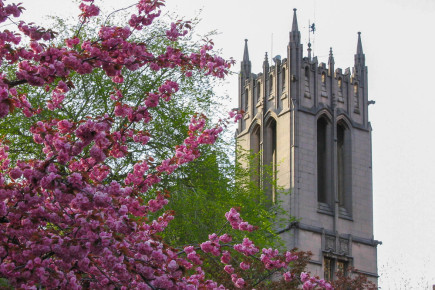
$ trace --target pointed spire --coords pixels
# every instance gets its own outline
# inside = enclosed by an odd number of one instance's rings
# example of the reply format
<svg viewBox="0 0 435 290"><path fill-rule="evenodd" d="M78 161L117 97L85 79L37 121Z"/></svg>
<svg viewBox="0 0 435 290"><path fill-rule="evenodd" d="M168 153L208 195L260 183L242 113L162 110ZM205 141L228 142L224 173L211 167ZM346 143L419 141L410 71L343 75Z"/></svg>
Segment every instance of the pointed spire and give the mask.
<svg viewBox="0 0 435 290"><path fill-rule="evenodd" d="M331 64L335 64L333 53L332 47L330 47L329 56L328 62L329 66Z"/></svg>
<svg viewBox="0 0 435 290"><path fill-rule="evenodd" d="M355 55L355 67L361 68L365 67L365 56L363 52L362 45L361 36L361 32L358 32L358 39L357 48L357 52Z"/></svg>
<svg viewBox="0 0 435 290"><path fill-rule="evenodd" d="M249 62L248 44L246 43L248 43L248 39L245 39L244 53L243 57L243 61L245 62Z"/></svg>
<svg viewBox="0 0 435 290"><path fill-rule="evenodd" d="M241 63L241 72L244 77L245 78L249 78L251 74L251 63L249 59L248 47L247 44L248 40L246 39L245 38L245 43L244 50L243 59Z"/></svg>
<svg viewBox="0 0 435 290"><path fill-rule="evenodd" d="M363 54L362 44L361 39L361 32L358 32L358 39L357 50L357 54Z"/></svg>
<svg viewBox="0 0 435 290"><path fill-rule="evenodd" d="M334 71L334 65L335 63L333 54L332 47L330 47L328 63L328 67L329 75L332 75Z"/></svg>
<svg viewBox="0 0 435 290"><path fill-rule="evenodd" d="M266 51L265 56L263 63L263 73L265 73L265 74L269 72L269 68L268 55Z"/></svg>
<svg viewBox="0 0 435 290"><path fill-rule="evenodd" d="M293 32L297 32L298 30L297 16L296 13L297 9L295 8L292 10L294 11L293 16L292 31Z"/></svg>
<svg viewBox="0 0 435 290"><path fill-rule="evenodd" d="M290 42L297 43L298 43L299 45L301 36L300 37L300 32L298 29L297 17L296 12L297 9L295 8L292 10L294 11L293 16L292 29L290 33Z"/></svg>

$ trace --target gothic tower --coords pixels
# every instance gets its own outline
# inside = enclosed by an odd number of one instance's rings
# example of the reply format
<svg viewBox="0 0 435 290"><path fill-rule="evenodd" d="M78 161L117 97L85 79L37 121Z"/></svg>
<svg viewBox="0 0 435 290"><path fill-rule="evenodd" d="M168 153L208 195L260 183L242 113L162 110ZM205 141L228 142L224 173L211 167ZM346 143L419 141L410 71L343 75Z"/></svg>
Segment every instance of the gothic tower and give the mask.
<svg viewBox="0 0 435 290"><path fill-rule="evenodd" d="M261 165L273 165L278 185L290 191L290 195L278 195L282 200L282 205L298 222L291 222L279 232L289 248L295 247L314 253L308 267L312 273L332 280L336 271L351 265L376 282L377 278L377 242L373 236L373 219L371 125L368 119L368 94L367 69L359 32L353 69L334 68L334 56L331 48L327 65L318 62L317 57L311 57L311 48L308 44L308 56L304 57L295 9L286 58L274 57L274 64L269 64L267 54L263 63L263 71L258 74L252 74L246 39L239 78L239 108L245 112L243 118L239 121L236 135L238 145L255 153L261 152ZM270 190L271 199L275 200L275 193Z"/></svg>

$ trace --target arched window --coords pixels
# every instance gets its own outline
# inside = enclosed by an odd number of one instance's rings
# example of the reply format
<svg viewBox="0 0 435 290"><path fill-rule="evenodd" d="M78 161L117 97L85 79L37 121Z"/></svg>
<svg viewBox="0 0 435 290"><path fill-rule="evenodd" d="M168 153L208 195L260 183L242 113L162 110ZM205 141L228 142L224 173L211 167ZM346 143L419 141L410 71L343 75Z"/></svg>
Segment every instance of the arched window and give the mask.
<svg viewBox="0 0 435 290"><path fill-rule="evenodd" d="M281 79L282 77L282 91L283 89L283 92L286 87L286 72L284 67L282 70Z"/></svg>
<svg viewBox="0 0 435 290"><path fill-rule="evenodd" d="M319 209L325 211L323 212L332 213L333 198L332 183L332 139L332 130L331 123L326 116L321 116L317 121L317 197Z"/></svg>
<svg viewBox="0 0 435 290"><path fill-rule="evenodd" d="M328 204L327 191L327 166L328 158L327 133L328 123L324 117L320 117L317 122L317 185L318 191L317 189L318 202Z"/></svg>
<svg viewBox="0 0 435 290"><path fill-rule="evenodd" d="M269 95L272 95L273 91L273 77L271 74L269 77Z"/></svg>
<svg viewBox="0 0 435 290"><path fill-rule="evenodd" d="M344 208L345 202L345 188L344 184L345 178L344 174L345 160L344 156L345 154L345 137L344 139L345 130L344 126L338 123L337 128L337 161L338 181L338 185L337 183L338 191L338 195L339 205Z"/></svg>
<svg viewBox="0 0 435 290"><path fill-rule="evenodd" d="M351 211L351 158L350 135L350 131L347 126L345 122L341 121L337 123L337 183L338 199L340 208L340 215L350 215Z"/></svg>
<svg viewBox="0 0 435 290"><path fill-rule="evenodd" d="M258 102L260 101L261 93L261 83L259 82L257 82L257 97L256 101Z"/></svg>
<svg viewBox="0 0 435 290"><path fill-rule="evenodd" d="M245 93L244 100L245 100L244 103L245 101L244 107L246 112L248 110L249 96L249 90L247 89L245 89Z"/></svg>
<svg viewBox="0 0 435 290"><path fill-rule="evenodd" d="M260 172L261 168L260 166L261 162L260 149L260 135L261 129L259 125L256 125L251 132L250 141L250 148L253 155L253 158L250 160L251 164L250 163L251 169L251 180L255 182L259 187L260 185Z"/></svg>
<svg viewBox="0 0 435 290"><path fill-rule="evenodd" d="M276 122L274 118L270 118L268 122L266 123L264 139L263 143L264 149L264 163L267 167L267 172L264 173L268 174L264 177L264 188L272 201L275 202L276 194L276 189L273 181L276 180L277 162L277 143Z"/></svg>

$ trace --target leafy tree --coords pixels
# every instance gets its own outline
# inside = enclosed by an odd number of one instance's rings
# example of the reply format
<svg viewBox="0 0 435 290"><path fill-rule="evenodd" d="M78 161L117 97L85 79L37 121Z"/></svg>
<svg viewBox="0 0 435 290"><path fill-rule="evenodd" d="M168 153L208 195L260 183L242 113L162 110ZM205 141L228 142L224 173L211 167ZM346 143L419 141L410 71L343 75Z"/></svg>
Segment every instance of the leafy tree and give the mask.
<svg viewBox="0 0 435 290"><path fill-rule="evenodd" d="M257 182L249 180L251 173L239 163L235 164L228 157L227 152L219 150L213 150L204 154L199 158L182 169L181 173L170 188L171 200L167 208L175 211L177 219L172 222L162 235L171 245L183 245L197 243L206 239L209 233L219 230L225 222L224 215L228 208L233 207L238 208L248 222L258 226L257 230L248 234L235 231L232 235L240 239L248 235L258 246L267 247L273 246L278 247L282 246L280 237L275 233L276 228L289 219L278 204L271 206L271 202L263 189L258 186Z"/></svg>
<svg viewBox="0 0 435 290"><path fill-rule="evenodd" d="M221 137L212 147L203 148L199 159L185 165L170 176L164 177L152 194L163 189L171 195L171 202L166 208L174 211L176 218L162 235L169 244L181 246L206 240L209 233L221 227L224 222L224 213L233 206L239 207L248 221L259 226L259 230L249 235L258 246L280 246L280 238L273 232L279 222L276 217L278 211L284 216L278 204L272 209L263 190L246 178L252 175L239 164L235 165L230 152L235 146ZM172 150L176 145L182 143L188 131L187 125L191 116L198 112L214 119L223 118L221 111L227 111L220 98L214 95L213 88L216 80L197 71L191 77L187 77L180 68L164 68L156 71L147 66L134 71L126 70L122 72L123 82L116 86L124 97L122 101L138 105L143 99L143 90L149 90L169 77L178 80L179 89L177 93L172 95L170 102L164 102L149 112L154 124L133 123L130 128L134 130L148 132L154 129L154 134L147 144L131 144L128 154L122 159L110 160L112 171L105 182L124 179L129 168L143 157L143 151L157 160L169 158ZM9 148L9 157L13 163L18 159L26 157L41 158L41 145L33 142L32 135L26 134L36 122L48 119L54 112L59 119L71 118L74 122L93 115L103 115L107 113L113 119L114 111L110 112L111 99L114 89L112 81L103 71L95 70L91 74L83 75L74 72L70 77L70 82L75 87L65 95L61 108L55 112L44 111L29 118L22 118L18 112L0 120L0 134L15 144L21 145ZM130 39L139 42L146 41L148 50L157 54L164 53L163 49L170 44L189 52L200 50L200 44L193 39L191 33L174 43L163 37L168 25L165 20L159 20L151 27L147 27ZM48 101L45 90L25 84L18 89L21 93L26 95L33 107L41 107ZM63 19L53 18L56 23L51 29L62 32L51 42L56 46L60 46L68 35L76 33L76 26L67 24ZM97 21L92 25L82 26L78 38L91 37L92 41L98 41L92 33L93 27L103 24ZM17 66L3 65L3 69L12 75ZM197 18L189 22L193 32L198 22ZM117 24L122 23L121 19L126 19L126 15L118 15ZM239 234L239 238L243 238L244 234ZM208 34L204 39L210 38Z"/></svg>

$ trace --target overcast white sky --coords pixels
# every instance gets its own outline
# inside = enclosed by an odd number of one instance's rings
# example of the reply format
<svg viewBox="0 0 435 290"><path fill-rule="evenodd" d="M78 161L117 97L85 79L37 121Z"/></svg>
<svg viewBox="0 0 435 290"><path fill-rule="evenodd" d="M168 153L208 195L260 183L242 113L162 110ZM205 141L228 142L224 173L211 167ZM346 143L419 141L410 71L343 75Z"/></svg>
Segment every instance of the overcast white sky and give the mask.
<svg viewBox="0 0 435 290"><path fill-rule="evenodd" d="M320 61L327 62L329 47L333 48L335 59L335 67L351 67L356 49L358 31L362 31L362 42L369 73L369 99L377 101L375 105L370 107L370 119L373 129L373 166L375 239L384 242L378 249L378 266L381 277L379 281L382 289L431 289L435 281L435 136L433 112L435 108L435 61L434 57L435 1L431 0L276 0L267 1L251 0L187 0L181 1L167 0L168 9L186 17L195 16L201 8L203 20L198 31L203 33L216 29L221 33L215 39L216 47L222 48L224 57L234 57L238 62L242 58L244 39L249 39L249 52L254 73L260 72L265 52L285 57L292 17L292 8L297 8L299 25L305 45L308 37L308 21L315 22L317 29L315 36L314 51ZM20 0L27 8L26 15L35 22L41 23L43 15L73 16L77 14L76 4L69 0ZM230 77L225 90L233 99L236 105L237 91L237 75ZM96 0L118 8L127 6L135 1ZM239 62L235 68L239 70Z"/></svg>

